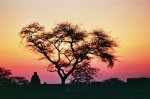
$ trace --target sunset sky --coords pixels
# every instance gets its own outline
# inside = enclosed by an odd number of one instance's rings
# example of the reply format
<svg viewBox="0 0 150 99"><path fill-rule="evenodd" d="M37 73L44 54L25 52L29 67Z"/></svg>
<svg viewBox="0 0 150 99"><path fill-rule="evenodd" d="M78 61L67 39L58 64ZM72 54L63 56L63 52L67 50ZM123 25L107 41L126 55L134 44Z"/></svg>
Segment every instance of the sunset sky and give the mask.
<svg viewBox="0 0 150 99"><path fill-rule="evenodd" d="M100 62L95 62L91 64L94 66L99 66L101 75L95 80L100 81L105 79L112 78L116 77L122 80L126 81L127 78L136 77L150 77L150 0L0 0L0 66L11 70L14 76L23 76L30 80L32 75L35 70L38 74L42 82L53 83L60 83L60 79L57 74L53 73L47 72L46 67L48 64L48 62L44 60L42 61L37 60L39 56L31 53L24 48L20 44L21 38L17 35L23 27L29 25L30 23L37 22L44 26L45 26L46 30L50 30L58 23L66 21L76 24L80 25L80 27L89 31L93 29L101 28L110 34L113 38L117 38L117 41L119 41L119 48L116 49L116 55L119 56L118 59L121 62L116 62L115 66L111 69L106 67L108 65Z"/></svg>

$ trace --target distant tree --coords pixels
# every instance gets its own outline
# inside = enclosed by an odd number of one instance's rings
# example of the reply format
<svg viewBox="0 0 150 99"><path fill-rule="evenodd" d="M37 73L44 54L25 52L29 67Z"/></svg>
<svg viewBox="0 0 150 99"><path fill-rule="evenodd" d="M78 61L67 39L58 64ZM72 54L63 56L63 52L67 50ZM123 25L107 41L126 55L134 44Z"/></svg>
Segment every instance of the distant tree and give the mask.
<svg viewBox="0 0 150 99"><path fill-rule="evenodd" d="M105 83L125 83L123 81L117 78L111 78L106 80L102 81Z"/></svg>
<svg viewBox="0 0 150 99"><path fill-rule="evenodd" d="M79 66L79 68L77 67L79 69L74 70L72 74L71 75L70 79L69 79L71 82L72 83L84 82L89 83L93 80L94 80L94 77L98 76L98 73L99 69L94 67L91 67L88 61L85 65L86 66Z"/></svg>
<svg viewBox="0 0 150 99"><path fill-rule="evenodd" d="M24 77L16 76L14 77L10 77L11 81L11 83L19 85L25 85L29 84L29 81Z"/></svg>
<svg viewBox="0 0 150 99"><path fill-rule="evenodd" d="M61 79L61 84L65 84L66 79L76 70L79 68L83 68L87 62L91 63L91 60L95 59L99 59L103 62L104 62L108 63L108 67L112 67L113 66L115 61L116 61L116 56L112 53L114 53L114 47L117 47L117 42L113 39L104 31L100 29L94 30L90 32L80 29L78 25L74 25L70 23L66 22L62 22L62 23L56 25L56 27L52 29L53 30L49 32L45 32L44 27L42 26L38 23L33 23L25 27L23 27L19 34L19 35L22 39L22 44L28 49L32 52L36 53L36 54L40 53L41 56L40 59L45 59L47 60L51 63L48 67L48 71L53 72L57 72L59 76Z"/></svg>
<svg viewBox="0 0 150 99"><path fill-rule="evenodd" d="M11 74L11 70L8 70L2 67L0 67L0 84L4 85L13 84L24 84L24 85L28 84L29 81L24 77L14 76L16 77L11 77L12 73Z"/></svg>
<svg viewBox="0 0 150 99"><path fill-rule="evenodd" d="M6 69L2 67L0 67L0 84L7 84L11 83L11 80L9 78L10 75L12 75L11 71Z"/></svg>

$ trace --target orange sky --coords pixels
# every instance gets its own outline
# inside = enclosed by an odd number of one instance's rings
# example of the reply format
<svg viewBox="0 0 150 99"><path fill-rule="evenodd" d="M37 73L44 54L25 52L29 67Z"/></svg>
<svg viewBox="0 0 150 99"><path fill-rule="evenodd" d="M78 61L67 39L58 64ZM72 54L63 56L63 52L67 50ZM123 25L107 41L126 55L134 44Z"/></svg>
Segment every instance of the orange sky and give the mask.
<svg viewBox="0 0 150 99"><path fill-rule="evenodd" d="M150 0L0 0L0 66L4 67L7 69L11 69L13 74L16 75L24 76L30 80L30 76L31 77L34 71L37 71L42 81L42 82L53 83L59 83L60 81L59 77L55 73L51 73L47 72L45 68L48 64L46 61L37 61L38 56L31 53L27 51L22 47L21 47L19 43L21 40L18 35L21 28L33 22L38 22L46 27L47 30L49 30L55 26L55 24L63 21L68 21L77 24L81 25L81 27L85 29L90 30L97 28L102 28L109 33L111 31L110 35L115 38L118 38L118 41L120 41L120 46L117 50L117 55L122 57L117 58L121 61L117 62L113 69L106 68L106 64L91 63L96 66L102 65L100 67L102 75L96 80L100 80L107 79L113 77L117 77L124 80L129 77L150 77L150 32Z"/></svg>

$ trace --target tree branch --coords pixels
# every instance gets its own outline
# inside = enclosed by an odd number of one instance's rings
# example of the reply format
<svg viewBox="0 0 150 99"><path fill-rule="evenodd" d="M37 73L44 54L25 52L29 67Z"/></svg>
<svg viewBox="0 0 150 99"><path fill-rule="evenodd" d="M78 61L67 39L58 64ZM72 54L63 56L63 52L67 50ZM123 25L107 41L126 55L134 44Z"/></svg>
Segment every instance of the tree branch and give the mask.
<svg viewBox="0 0 150 99"><path fill-rule="evenodd" d="M60 53L62 54L66 57L69 62L67 62L69 63L61 67L68 66L74 59L75 58L69 59L69 57L64 53Z"/></svg>
<svg viewBox="0 0 150 99"><path fill-rule="evenodd" d="M33 41L32 42L41 52L48 60L54 64L55 64L57 63L49 58L51 57L48 57L47 53L40 47Z"/></svg>

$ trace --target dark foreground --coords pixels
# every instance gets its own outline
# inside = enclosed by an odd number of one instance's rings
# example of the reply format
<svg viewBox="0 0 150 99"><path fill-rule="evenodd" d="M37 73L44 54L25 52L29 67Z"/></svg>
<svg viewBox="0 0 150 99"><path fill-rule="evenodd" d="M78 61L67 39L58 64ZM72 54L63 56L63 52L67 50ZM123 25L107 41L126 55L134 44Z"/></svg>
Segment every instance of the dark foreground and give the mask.
<svg viewBox="0 0 150 99"><path fill-rule="evenodd" d="M147 85L136 85L120 84L116 84L110 85L112 84L106 84L97 83L93 84L69 84L65 86L65 89L63 89L61 85L56 85L58 84L52 85L40 85L36 86L26 85L1 85L0 88L0 99L150 99L150 87Z"/></svg>
<svg viewBox="0 0 150 99"><path fill-rule="evenodd" d="M0 99L150 99L150 96L148 94L150 93L144 94L146 93L118 93L108 92L110 93L106 92L99 92L97 93L63 93L65 94L57 93L44 93L30 94L32 93L28 94L30 93L26 94L28 93L20 94L9 94L1 96Z"/></svg>

